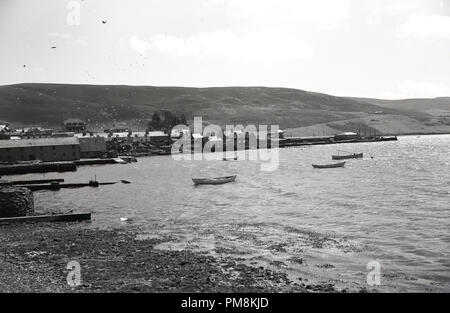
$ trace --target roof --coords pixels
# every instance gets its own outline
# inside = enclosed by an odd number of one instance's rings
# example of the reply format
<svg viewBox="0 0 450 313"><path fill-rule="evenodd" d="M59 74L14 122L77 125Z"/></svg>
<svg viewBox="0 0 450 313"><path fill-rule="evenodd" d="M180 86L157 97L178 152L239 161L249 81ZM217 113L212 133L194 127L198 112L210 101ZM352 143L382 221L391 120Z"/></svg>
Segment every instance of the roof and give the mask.
<svg viewBox="0 0 450 313"><path fill-rule="evenodd" d="M210 136L209 138L208 136L208 141L223 141L223 139L218 137L219 136Z"/></svg>
<svg viewBox="0 0 450 313"><path fill-rule="evenodd" d="M125 138L131 136L129 137L134 137L134 135L133 134L129 135L129 132L113 132L112 136L110 137L116 137ZM105 135L108 136L108 134Z"/></svg>
<svg viewBox="0 0 450 313"><path fill-rule="evenodd" d="M53 129L51 128L46 128L39 126L35 126L37 127L28 127L20 129L16 129L16 132L27 132L38 131L42 132L49 131L53 131Z"/></svg>
<svg viewBox="0 0 450 313"><path fill-rule="evenodd" d="M145 137L146 132L131 132L131 135L129 135L129 132L113 132L111 137L110 138L118 137L122 138L131 137L135 137L136 135L139 137ZM148 132L147 137L166 137L169 136L162 131L152 131ZM110 137L109 136L109 133L99 133L94 135L106 138Z"/></svg>
<svg viewBox="0 0 450 313"><path fill-rule="evenodd" d="M106 145L105 138L103 137L85 137L83 138L79 138L80 148L81 152L89 151L93 152L94 151L106 152Z"/></svg>
<svg viewBox="0 0 450 313"><path fill-rule="evenodd" d="M74 137L64 137L60 138L44 138L28 139L4 140L0 140L0 148L10 148L31 147L46 146L69 145L78 145L79 143L78 139Z"/></svg>

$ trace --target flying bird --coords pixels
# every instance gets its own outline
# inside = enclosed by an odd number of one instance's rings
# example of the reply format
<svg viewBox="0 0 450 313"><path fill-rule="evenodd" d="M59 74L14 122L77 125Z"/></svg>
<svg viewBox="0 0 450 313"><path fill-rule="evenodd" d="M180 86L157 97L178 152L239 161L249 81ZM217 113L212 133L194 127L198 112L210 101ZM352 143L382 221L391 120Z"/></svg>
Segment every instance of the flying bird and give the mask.
<svg viewBox="0 0 450 313"><path fill-rule="evenodd" d="M56 49L56 46L52 46L51 49Z"/></svg>
<svg viewBox="0 0 450 313"><path fill-rule="evenodd" d="M102 23L105 24L108 22L106 20L102 20Z"/></svg>

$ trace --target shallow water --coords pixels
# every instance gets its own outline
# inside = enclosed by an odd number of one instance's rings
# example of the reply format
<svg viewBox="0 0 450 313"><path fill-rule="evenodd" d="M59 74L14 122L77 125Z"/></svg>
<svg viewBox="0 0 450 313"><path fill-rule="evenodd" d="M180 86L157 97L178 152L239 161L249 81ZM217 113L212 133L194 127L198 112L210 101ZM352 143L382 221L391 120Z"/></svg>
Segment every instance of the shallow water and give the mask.
<svg viewBox="0 0 450 313"><path fill-rule="evenodd" d="M63 177L68 182L86 182L96 175L99 181L131 180L132 184L119 184L97 188L65 189L56 192L44 191L35 193L36 208L40 211L94 211L92 226L103 227L137 225L146 232L141 236L170 236L173 240L160 246L161 249L192 249L206 251L217 256L239 259L249 264L270 266L287 271L292 279L300 277L308 278L310 282L332 282L339 288L374 288L380 291L450 291L449 231L450 227L450 135L400 137L398 142L348 144L279 149L280 161L278 170L271 172L260 171L260 162L244 160L244 152L240 153L240 161L223 162L219 153L216 161L173 161L170 156L158 156L139 159L138 164L86 166L73 173L37 175L21 175L14 178ZM312 168L311 163L329 163L336 151L364 152L365 159L348 161L344 169L317 170ZM193 186L191 177L238 174L236 183L217 186ZM381 266L381 286L367 286L367 262L377 260ZM119 218L125 216L133 219L129 224L120 223Z"/></svg>

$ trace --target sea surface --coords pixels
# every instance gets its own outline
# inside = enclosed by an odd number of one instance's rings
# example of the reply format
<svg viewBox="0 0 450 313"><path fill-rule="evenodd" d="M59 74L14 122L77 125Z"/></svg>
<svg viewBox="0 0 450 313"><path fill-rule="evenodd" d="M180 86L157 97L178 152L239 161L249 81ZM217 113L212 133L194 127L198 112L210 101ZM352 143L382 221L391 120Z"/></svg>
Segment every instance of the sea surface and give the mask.
<svg viewBox="0 0 450 313"><path fill-rule="evenodd" d="M93 211L93 227L126 227L138 226L142 231L141 238L165 237L169 240L157 247L161 249L189 249L206 252L226 260L234 259L255 266L266 266L287 272L293 281L311 284L329 282L340 288L403 292L450 292L450 135L431 136L405 136L394 142L343 144L279 149L279 164L276 171L261 171L261 161L248 161L248 152L239 152L239 160L224 162L221 154L213 154L214 160L174 161L171 156L140 157L136 164L84 166L72 173L35 174L15 176L13 179L61 177L68 182L86 182L95 176L100 181L130 180L131 184L118 184L96 188L66 189L58 191L41 191L35 193L36 210L40 212ZM312 169L312 163L329 163L338 150L349 152L364 152L364 160L348 160L345 168L324 170ZM194 186L190 178L232 175L238 175L234 183L217 186ZM367 264L372 261L378 261L380 275L379 285L368 285L367 278L374 269ZM121 222L120 217L129 217L130 222Z"/></svg>

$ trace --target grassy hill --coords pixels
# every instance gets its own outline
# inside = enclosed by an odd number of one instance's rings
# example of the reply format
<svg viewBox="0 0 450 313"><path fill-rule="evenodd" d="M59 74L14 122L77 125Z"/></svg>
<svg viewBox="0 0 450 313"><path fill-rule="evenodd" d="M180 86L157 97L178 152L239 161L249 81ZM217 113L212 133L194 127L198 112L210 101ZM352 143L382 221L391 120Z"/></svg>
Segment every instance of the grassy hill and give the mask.
<svg viewBox="0 0 450 313"><path fill-rule="evenodd" d="M21 126L42 125L53 127L61 127L62 121L67 118L79 118L88 122L90 129L97 130L119 122L125 122L135 126L139 124L142 130L145 126L145 120L150 120L154 111L163 109L185 114L189 121L195 116L202 116L204 121L220 125L231 124L277 124L284 129L299 130L313 127L327 128L329 132L369 127L375 129L380 133L413 132L450 132L450 120L443 112L450 113L450 98L391 101L385 100L338 97L300 90L283 88L249 87L199 88L167 87L86 85L52 84L19 84L17 85L0 86L0 120L7 120L15 127ZM419 110L432 103L442 114L437 115L431 110ZM382 115L372 114L378 111L384 111Z"/></svg>
<svg viewBox="0 0 450 313"><path fill-rule="evenodd" d="M450 97L438 97L440 98L426 99L415 99L393 100L388 100L356 98L352 98L353 100L363 102L380 106L388 108L407 110L421 112L429 114L435 116L450 116Z"/></svg>

